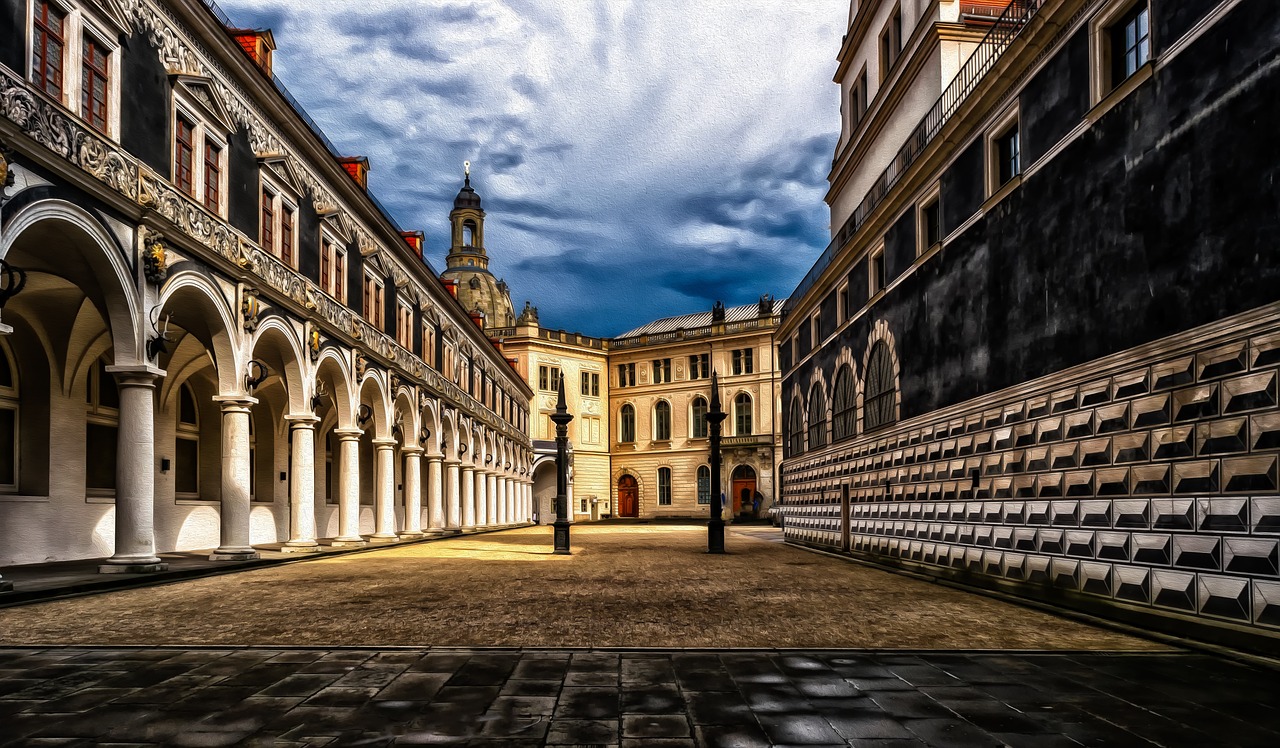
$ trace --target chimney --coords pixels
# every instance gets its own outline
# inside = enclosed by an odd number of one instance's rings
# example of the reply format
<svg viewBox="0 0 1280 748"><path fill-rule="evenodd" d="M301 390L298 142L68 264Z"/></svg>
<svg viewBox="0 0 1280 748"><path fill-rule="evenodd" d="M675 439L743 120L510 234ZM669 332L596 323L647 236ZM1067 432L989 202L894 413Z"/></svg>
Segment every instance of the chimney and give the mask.
<svg viewBox="0 0 1280 748"><path fill-rule="evenodd" d="M452 279L442 278L440 280L448 292L456 299L457 297L457 285L456 280Z"/></svg>
<svg viewBox="0 0 1280 748"><path fill-rule="evenodd" d="M485 315L478 305L468 314L474 323L483 330L485 325Z"/></svg>
<svg viewBox="0 0 1280 748"><path fill-rule="evenodd" d="M361 156L355 156L351 157L339 157L338 161L358 185L363 189L367 191L368 187L367 182L369 168L369 161L367 157Z"/></svg>
<svg viewBox="0 0 1280 748"><path fill-rule="evenodd" d="M419 259L423 259L425 242L424 232L420 231L402 231L401 235Z"/></svg>
<svg viewBox="0 0 1280 748"><path fill-rule="evenodd" d="M272 76L272 55L276 48L276 44L272 32L268 29L228 29L228 32L255 64L268 76Z"/></svg>

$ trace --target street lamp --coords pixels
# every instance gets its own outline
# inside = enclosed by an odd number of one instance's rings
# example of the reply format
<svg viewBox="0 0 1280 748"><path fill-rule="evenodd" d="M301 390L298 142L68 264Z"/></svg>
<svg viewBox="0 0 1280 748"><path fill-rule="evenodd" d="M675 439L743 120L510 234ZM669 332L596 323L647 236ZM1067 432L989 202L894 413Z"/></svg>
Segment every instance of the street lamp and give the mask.
<svg viewBox="0 0 1280 748"><path fill-rule="evenodd" d="M722 423L727 417L721 406L718 383L718 376L713 368L712 376L710 408L706 415L709 430L711 487L711 518L708 525L708 553L725 553L724 538L724 522L722 518L721 479L721 458L720 443Z"/></svg>
<svg viewBox="0 0 1280 748"><path fill-rule="evenodd" d="M565 555L571 554L570 545L570 524L568 520L567 491L568 466L567 453L567 427L574 417L567 412L564 381L560 385L556 410L550 417L556 427L556 442L557 456L556 460L557 492L555 500L556 518L553 524L554 554Z"/></svg>

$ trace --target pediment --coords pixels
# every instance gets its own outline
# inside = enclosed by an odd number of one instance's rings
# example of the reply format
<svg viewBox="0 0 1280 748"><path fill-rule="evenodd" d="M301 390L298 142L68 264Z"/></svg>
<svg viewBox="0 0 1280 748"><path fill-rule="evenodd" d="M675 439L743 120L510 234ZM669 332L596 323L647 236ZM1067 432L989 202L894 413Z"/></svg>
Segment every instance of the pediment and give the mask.
<svg viewBox="0 0 1280 748"><path fill-rule="evenodd" d="M131 25L128 17L118 0L99 0L85 9L90 12L93 18L108 25L116 32L123 35L128 35L131 31Z"/></svg>
<svg viewBox="0 0 1280 748"><path fill-rule="evenodd" d="M281 154L258 154L259 163L270 172L274 179L293 192L298 195L304 194L304 184L299 170L291 157Z"/></svg>
<svg viewBox="0 0 1280 748"><path fill-rule="evenodd" d="M180 92L187 101L200 108L202 114L213 121L227 132L233 132L236 128L234 120L212 81L208 77L185 74L170 75L176 92Z"/></svg>

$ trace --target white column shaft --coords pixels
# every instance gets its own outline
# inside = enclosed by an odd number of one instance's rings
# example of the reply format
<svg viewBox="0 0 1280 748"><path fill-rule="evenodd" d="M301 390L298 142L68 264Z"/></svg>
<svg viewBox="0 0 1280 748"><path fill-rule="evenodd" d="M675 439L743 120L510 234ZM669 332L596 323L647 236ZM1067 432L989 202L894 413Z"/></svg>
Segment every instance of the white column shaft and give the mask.
<svg viewBox="0 0 1280 748"><path fill-rule="evenodd" d="M476 525L482 527L490 524L490 519L488 514L487 493L487 484L486 471L478 468L475 472L474 477L476 484L475 489L476 511Z"/></svg>
<svg viewBox="0 0 1280 748"><path fill-rule="evenodd" d="M447 491L447 522L446 527L451 530L460 529L462 520L461 499L461 486L460 465L455 461L451 461L446 465L447 479L446 487Z"/></svg>
<svg viewBox="0 0 1280 748"><path fill-rule="evenodd" d="M377 540L396 540L395 526L394 489L395 485L394 464L396 444L394 440L379 440L374 441L376 453L375 468L375 531L371 538Z"/></svg>
<svg viewBox="0 0 1280 748"><path fill-rule="evenodd" d="M361 433L358 429L344 430L335 431L340 440L340 477L339 537L335 539L335 544L348 544L363 543L364 539L359 535L359 514L360 510L359 497L360 486L359 467L359 441Z"/></svg>
<svg viewBox="0 0 1280 748"><path fill-rule="evenodd" d="M443 509L443 468L441 456L432 455L427 458L428 462L427 478L428 510L428 528L433 533L442 532L445 526L445 521Z"/></svg>
<svg viewBox="0 0 1280 748"><path fill-rule="evenodd" d="M154 392L156 375L152 374L129 375L123 372L116 375L120 399L116 474L115 525L114 554L100 567L100 571L160 571L167 567L156 554L154 531L155 477L154 430Z"/></svg>
<svg viewBox="0 0 1280 748"><path fill-rule="evenodd" d="M403 534L411 536L422 534L422 497L421 464L422 455L420 449L405 449L404 453L405 457L403 483L405 513Z"/></svg>
<svg viewBox="0 0 1280 748"><path fill-rule="evenodd" d="M222 464L220 518L221 542L219 548L209 557L214 560L244 560L259 557L250 544L251 479L250 420L253 401L245 399L222 400Z"/></svg>
<svg viewBox="0 0 1280 748"><path fill-rule="evenodd" d="M462 529L467 530L474 529L476 520L475 503L475 491L474 468L464 464L461 470Z"/></svg>
<svg viewBox="0 0 1280 748"><path fill-rule="evenodd" d="M285 547L316 549L315 482L314 469L315 447L315 418L301 418L290 421L291 450L292 454L290 470L290 538Z"/></svg>

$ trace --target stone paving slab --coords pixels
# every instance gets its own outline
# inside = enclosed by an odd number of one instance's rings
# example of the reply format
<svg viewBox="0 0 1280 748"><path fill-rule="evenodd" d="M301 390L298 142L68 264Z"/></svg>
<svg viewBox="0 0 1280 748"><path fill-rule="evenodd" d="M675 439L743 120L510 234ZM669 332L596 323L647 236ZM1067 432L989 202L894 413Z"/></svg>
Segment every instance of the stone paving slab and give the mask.
<svg viewBox="0 0 1280 748"><path fill-rule="evenodd" d="M880 746L1265 746L1280 746L1280 692L1276 672L1192 653L1105 653L720 650L716 651L373 649L0 648L0 746L222 746L334 746L357 745L558 746Z"/></svg>

